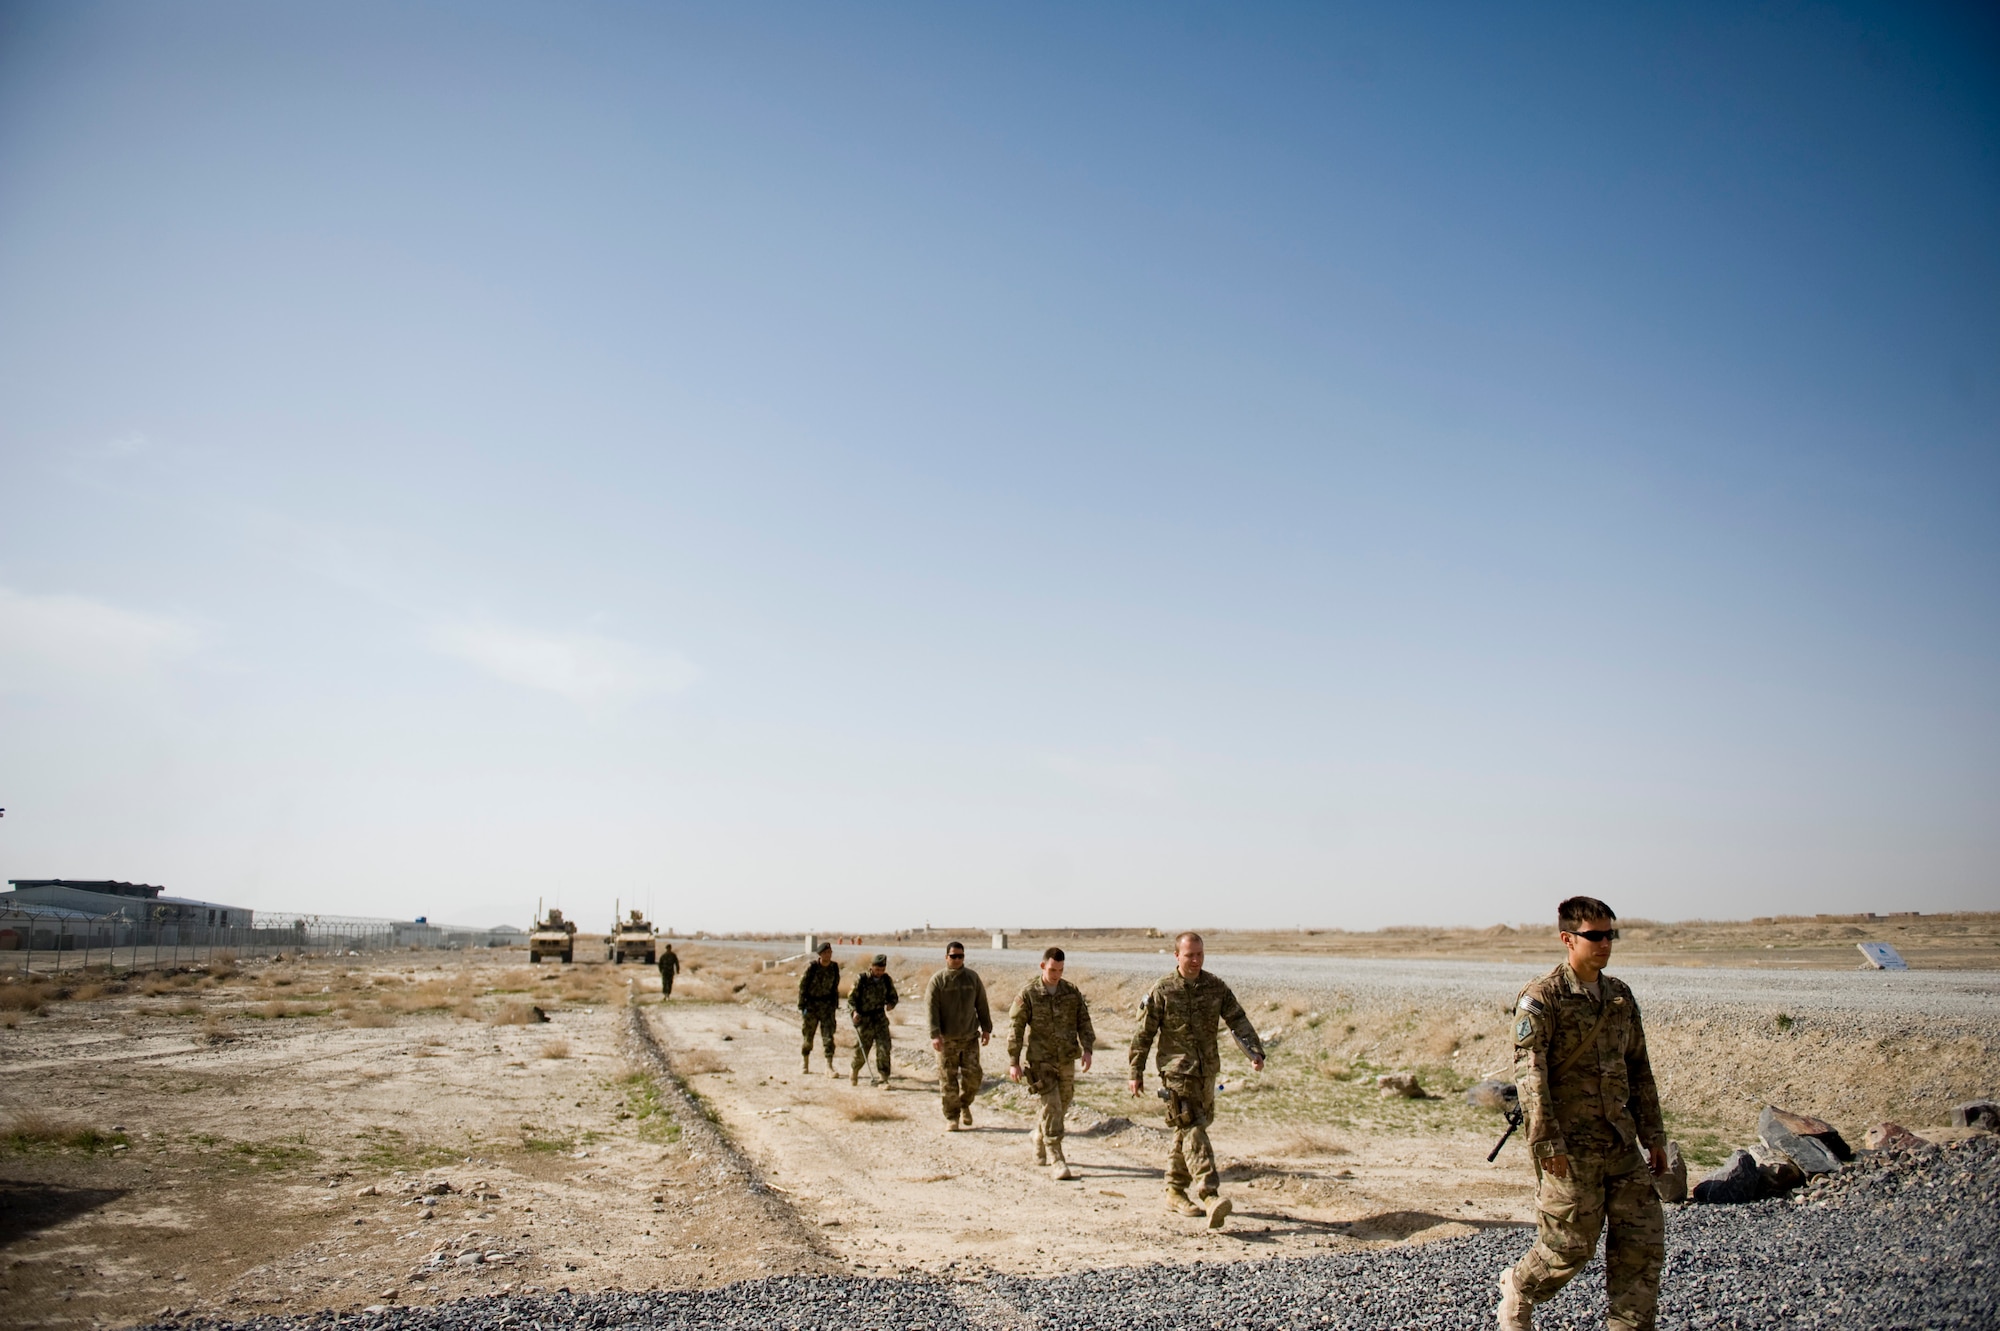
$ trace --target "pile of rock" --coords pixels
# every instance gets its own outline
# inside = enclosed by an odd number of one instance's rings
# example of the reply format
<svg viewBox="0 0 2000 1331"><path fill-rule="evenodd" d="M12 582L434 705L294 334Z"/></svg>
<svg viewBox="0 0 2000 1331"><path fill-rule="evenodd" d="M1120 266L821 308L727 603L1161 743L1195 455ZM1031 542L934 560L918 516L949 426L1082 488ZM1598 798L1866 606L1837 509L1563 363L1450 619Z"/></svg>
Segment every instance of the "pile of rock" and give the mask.
<svg viewBox="0 0 2000 1331"><path fill-rule="evenodd" d="M1814 1117L1766 1105L1758 1122L1758 1142L1746 1149L1735 1151L1722 1166L1694 1186L1691 1199L1698 1203L1725 1204L1745 1203L1784 1195L1804 1184L1836 1175L1856 1158L1854 1151L1832 1126ZM1863 1147L1870 1152L1889 1154L1929 1147L1931 1143L1901 1125L1885 1121L1867 1130ZM1961 1105L1953 1111L1953 1125L1989 1131L2000 1130L2000 1105L1982 1100Z"/></svg>

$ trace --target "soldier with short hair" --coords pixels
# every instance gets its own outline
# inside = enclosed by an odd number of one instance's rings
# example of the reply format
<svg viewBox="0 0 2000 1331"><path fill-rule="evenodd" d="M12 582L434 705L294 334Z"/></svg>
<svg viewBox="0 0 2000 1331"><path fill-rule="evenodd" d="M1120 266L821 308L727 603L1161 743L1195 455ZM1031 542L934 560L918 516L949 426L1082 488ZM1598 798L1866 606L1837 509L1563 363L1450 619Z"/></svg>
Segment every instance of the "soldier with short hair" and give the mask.
<svg viewBox="0 0 2000 1331"><path fill-rule="evenodd" d="M859 1074L866 1062L870 1047L875 1049L878 1074L876 1084L885 1087L889 1084L891 1071L891 1033L888 1013L897 1006L899 999L893 979L887 973L888 956L878 953L873 957L869 970L857 979L849 994L848 1005L857 1038L850 1079L852 1085L858 1085Z"/></svg>
<svg viewBox="0 0 2000 1331"><path fill-rule="evenodd" d="M1618 934L1613 910L1601 900L1578 895L1558 907L1559 936L1568 954L1564 963L1527 986L1516 1001L1516 1079L1537 1174L1538 1237L1528 1254L1501 1275L1497 1319L1501 1331L1532 1331L1532 1307L1551 1298L1588 1262L1605 1230L1605 1273L1609 1299L1607 1331L1653 1331L1664 1256L1664 1218L1652 1178L1666 1169L1665 1129L1638 1007L1630 987L1603 972Z"/></svg>
<svg viewBox="0 0 2000 1331"><path fill-rule="evenodd" d="M1219 1197L1219 1173L1206 1129L1213 1120L1215 1087L1220 1068L1218 1029L1225 1022L1250 1059L1253 1069L1261 1072L1266 1057L1259 1036L1227 984L1203 968L1205 956L1202 936L1189 930L1176 937L1176 970L1156 984L1142 1003L1142 1021L1130 1044L1130 1094L1137 1096L1142 1092L1147 1055L1158 1038L1157 1064L1167 1104L1167 1122L1176 1131L1167 1174L1167 1208L1186 1215L1203 1215L1203 1208L1188 1198L1187 1187L1198 1182L1198 1198L1215 1199L1206 1212L1211 1229L1220 1227L1233 1206L1229 1199Z"/></svg>
<svg viewBox="0 0 2000 1331"><path fill-rule="evenodd" d="M822 943L813 963L804 968L799 987L798 1006L802 1016L802 1072L811 1073L810 1056L816 1029L820 1034L829 1071L834 1077L839 1074L834 1066L835 1032L839 1002L840 967L833 959L833 949L831 943Z"/></svg>
<svg viewBox="0 0 2000 1331"><path fill-rule="evenodd" d="M978 974L964 966L965 950L962 943L955 940L946 945L946 967L933 975L925 993L931 1043L938 1056L942 1102L948 1132L972 1127L972 1105L984 1083L978 1048L989 1041L993 1026L985 988Z"/></svg>
<svg viewBox="0 0 2000 1331"><path fill-rule="evenodd" d="M671 943L663 943L663 950L658 958L657 963L662 982L663 1000L671 995L675 977L680 967L680 960L675 952Z"/></svg>
<svg viewBox="0 0 2000 1331"><path fill-rule="evenodd" d="M1008 1048L1010 1081L1021 1082L1024 1070L1023 1049L1026 1032L1026 1075L1041 1104L1035 1138L1036 1164L1053 1166L1055 1178L1067 1181L1075 1177L1066 1162L1063 1145L1065 1116L1074 1098L1075 1063L1080 1057L1083 1071L1090 1071L1096 1039L1086 999L1074 984L1063 978L1066 956L1061 947L1048 947L1040 964L1040 978L1030 981L1011 1006Z"/></svg>

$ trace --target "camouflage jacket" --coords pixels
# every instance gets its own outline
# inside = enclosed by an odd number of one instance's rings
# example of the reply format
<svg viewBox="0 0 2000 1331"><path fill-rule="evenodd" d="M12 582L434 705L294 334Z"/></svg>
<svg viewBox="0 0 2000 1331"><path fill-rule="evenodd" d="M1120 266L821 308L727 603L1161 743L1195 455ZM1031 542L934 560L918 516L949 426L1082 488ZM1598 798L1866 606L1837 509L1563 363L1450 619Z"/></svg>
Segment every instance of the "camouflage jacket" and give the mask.
<svg viewBox="0 0 2000 1331"><path fill-rule="evenodd" d="M1252 1059L1263 1059L1262 1042L1242 1007L1224 981L1205 970L1190 981L1176 971L1159 981L1141 1003L1141 1022L1128 1051L1132 1079L1143 1080L1148 1053L1157 1037L1158 1047L1157 1065L1163 1081L1197 1083L1214 1079L1220 1070L1218 1027L1224 1021Z"/></svg>
<svg viewBox="0 0 2000 1331"><path fill-rule="evenodd" d="M1515 1006L1515 1072L1530 1145L1538 1162L1556 1155L1608 1156L1631 1151L1635 1145L1665 1144L1665 1130L1638 1006L1629 986L1612 976L1600 975L1601 1000L1590 997L1567 962L1524 988Z"/></svg>
<svg viewBox="0 0 2000 1331"><path fill-rule="evenodd" d="M985 986L976 972L964 967L954 970L947 967L936 972L927 986L926 1002L931 1039L964 1039L991 1033L993 1026Z"/></svg>
<svg viewBox="0 0 2000 1331"><path fill-rule="evenodd" d="M838 1008L840 967L837 962L822 966L816 961L807 965L802 973L799 987L798 1006L801 1011L832 1010Z"/></svg>
<svg viewBox="0 0 2000 1331"><path fill-rule="evenodd" d="M1028 1065L1067 1064L1079 1058L1082 1052L1094 1051L1095 1035L1086 999L1071 981L1060 980L1054 994L1048 992L1039 976L1029 982L1012 1005L1007 1049L1009 1065L1021 1065L1025 1031Z"/></svg>
<svg viewBox="0 0 2000 1331"><path fill-rule="evenodd" d="M888 1010L895 1008L899 1000L893 978L885 974L879 977L864 971L854 983L848 998L848 1007L856 1022L886 1021Z"/></svg>

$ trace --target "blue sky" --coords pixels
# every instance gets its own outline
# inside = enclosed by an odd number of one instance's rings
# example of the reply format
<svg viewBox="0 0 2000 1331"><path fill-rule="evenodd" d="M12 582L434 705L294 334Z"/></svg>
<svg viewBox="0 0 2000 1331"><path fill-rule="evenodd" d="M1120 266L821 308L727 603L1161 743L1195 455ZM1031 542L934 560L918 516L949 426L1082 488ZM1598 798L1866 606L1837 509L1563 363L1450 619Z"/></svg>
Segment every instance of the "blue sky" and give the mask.
<svg viewBox="0 0 2000 1331"><path fill-rule="evenodd" d="M1340 926L1537 919L1576 890L1651 917L2000 906L2000 27L1975 8L1010 6L1 5L0 23L0 866L7 876L122 877L245 905L497 922L555 898L592 919L622 897L682 929L1143 923Z"/></svg>

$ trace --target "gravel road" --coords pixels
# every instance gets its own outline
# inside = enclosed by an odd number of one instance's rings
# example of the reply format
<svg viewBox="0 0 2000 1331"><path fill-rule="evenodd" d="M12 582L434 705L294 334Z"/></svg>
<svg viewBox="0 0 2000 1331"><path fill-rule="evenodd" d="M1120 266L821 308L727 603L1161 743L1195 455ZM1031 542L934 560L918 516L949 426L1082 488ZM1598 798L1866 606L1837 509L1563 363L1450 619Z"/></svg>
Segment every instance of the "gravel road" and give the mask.
<svg viewBox="0 0 2000 1331"><path fill-rule="evenodd" d="M1896 972L1621 966L1615 957L1609 971L1632 985L1646 1010L1665 1012L1680 1004L1695 1008L1739 1007L1765 1012L1808 1011L1941 1020L2000 1029L2000 970ZM1521 987L1560 961L1559 952L1537 964L1210 953L1207 966L1244 994L1283 994L1332 1004L1341 997L1363 1007L1418 1000L1510 1007ZM1163 975L1172 967L1167 954L1070 950L1067 962L1073 970L1108 974ZM973 953L967 964L1032 968L1037 957L1028 952ZM741 944L729 939L702 945L769 948L770 944ZM873 948L842 948L837 955L861 957Z"/></svg>
<svg viewBox="0 0 2000 1331"><path fill-rule="evenodd" d="M1908 972L1773 971L1731 968L1621 967L1614 960L1611 972L1630 984L1649 1011L1679 1004L1781 1010L1839 1011L1990 1023L2000 1029L2000 971ZM1560 957L1538 965L1455 961L1211 955L1208 967L1242 992L1287 992L1331 1000L1340 995L1361 1006L1421 999L1508 1007L1525 983L1546 972ZM1172 964L1165 955L1069 952L1070 967L1104 973L1165 974Z"/></svg>
<svg viewBox="0 0 2000 1331"><path fill-rule="evenodd" d="M1526 1250L1528 1231L1500 1227L1470 1238L1302 1260L1104 1270L1055 1279L874 1280L828 1277L773 1279L696 1292L497 1297L422 1308L387 1308L339 1316L178 1324L262 1331L299 1327L369 1331L471 1331L475 1328L599 1329L638 1328L847 1331L863 1328L1162 1331L1313 1327L1345 1331L1490 1327L1497 1272ZM2000 1139L1984 1137L1894 1158L1872 1157L1794 1198L1743 1206L1670 1208L1660 1331L1706 1331L1710 1328L1944 1328L2000 1325ZM1542 1331L1600 1331L1604 1324L1601 1268L1594 1265L1535 1315Z"/></svg>

